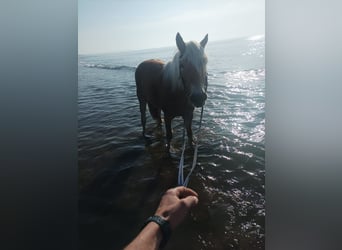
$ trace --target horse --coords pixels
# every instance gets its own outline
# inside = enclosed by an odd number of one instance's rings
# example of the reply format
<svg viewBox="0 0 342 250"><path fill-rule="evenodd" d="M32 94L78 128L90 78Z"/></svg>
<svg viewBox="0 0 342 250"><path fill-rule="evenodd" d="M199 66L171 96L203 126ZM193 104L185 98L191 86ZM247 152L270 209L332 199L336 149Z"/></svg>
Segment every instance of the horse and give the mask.
<svg viewBox="0 0 342 250"><path fill-rule="evenodd" d="M208 33L199 43L194 41L185 42L178 32L176 35L176 43L178 50L172 60L166 63L157 59L152 59L144 61L138 65L135 72L136 92L140 107L142 131L143 136L146 138L145 132L146 118L146 104L148 105L151 116L160 127L162 123L161 116L163 110L167 142L167 147L169 150L172 137L171 120L180 115L183 119L187 134L189 144L192 145L193 140L192 127L193 112L195 107L203 107L207 98L206 90L207 80L207 57L204 51L206 45L208 41Z"/></svg>

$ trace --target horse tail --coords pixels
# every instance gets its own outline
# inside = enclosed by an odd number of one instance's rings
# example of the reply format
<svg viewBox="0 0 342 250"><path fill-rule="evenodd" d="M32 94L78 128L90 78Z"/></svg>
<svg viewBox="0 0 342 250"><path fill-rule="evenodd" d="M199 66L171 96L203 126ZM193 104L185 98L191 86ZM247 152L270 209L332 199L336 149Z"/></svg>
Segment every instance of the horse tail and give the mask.
<svg viewBox="0 0 342 250"><path fill-rule="evenodd" d="M146 116L146 101L144 97L142 88L141 71L141 66L139 65L136 70L135 72L136 90L136 94L138 98L139 102L140 111L141 115L141 124L143 129L142 133L145 138Z"/></svg>
<svg viewBox="0 0 342 250"><path fill-rule="evenodd" d="M139 65L136 70L135 73L136 90L136 94L140 102L143 98L142 82L141 77L141 65Z"/></svg>

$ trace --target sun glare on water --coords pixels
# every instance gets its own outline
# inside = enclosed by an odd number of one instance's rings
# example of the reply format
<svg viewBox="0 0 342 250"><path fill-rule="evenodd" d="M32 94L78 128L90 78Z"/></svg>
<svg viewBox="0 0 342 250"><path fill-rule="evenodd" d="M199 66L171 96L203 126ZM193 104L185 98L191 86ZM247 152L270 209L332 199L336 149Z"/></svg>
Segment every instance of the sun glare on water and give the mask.
<svg viewBox="0 0 342 250"><path fill-rule="evenodd" d="M261 35L255 35L248 38L247 40L256 41L254 40L259 40L265 37L264 36L263 34Z"/></svg>

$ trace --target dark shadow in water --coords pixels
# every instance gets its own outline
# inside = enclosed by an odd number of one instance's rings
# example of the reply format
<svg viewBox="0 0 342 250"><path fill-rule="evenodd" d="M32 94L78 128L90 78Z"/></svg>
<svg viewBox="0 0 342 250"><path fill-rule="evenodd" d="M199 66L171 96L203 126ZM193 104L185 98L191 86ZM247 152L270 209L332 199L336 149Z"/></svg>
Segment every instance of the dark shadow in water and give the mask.
<svg viewBox="0 0 342 250"><path fill-rule="evenodd" d="M121 199L127 202L126 188L127 183L132 175L142 166L137 163L143 160L144 149L134 149L123 153L113 160L112 167L107 167L97 173L91 182L80 191L79 204L79 230L80 244L80 249L108 249L112 248L113 243L118 240L126 242L130 240L131 234L124 230L121 230L122 225L126 225L129 228L133 228L139 219L139 215L136 212L138 207L128 204L124 206L119 202L118 197L124 197ZM119 172L117 169L121 169Z"/></svg>
<svg viewBox="0 0 342 250"><path fill-rule="evenodd" d="M173 159L167 156L163 141L158 138L158 133L145 148L139 145L144 145L145 140L142 136L137 140L135 148L130 147L129 149L119 154L113 152L113 157L97 163L100 169L96 170L96 174L89 183L80 190L79 203L79 231L80 245L80 249L119 249L118 246L122 247L135 237L138 232L142 223L156 208L161 196L166 189L175 185L174 167L169 167L174 165ZM169 178L170 172L173 177Z"/></svg>

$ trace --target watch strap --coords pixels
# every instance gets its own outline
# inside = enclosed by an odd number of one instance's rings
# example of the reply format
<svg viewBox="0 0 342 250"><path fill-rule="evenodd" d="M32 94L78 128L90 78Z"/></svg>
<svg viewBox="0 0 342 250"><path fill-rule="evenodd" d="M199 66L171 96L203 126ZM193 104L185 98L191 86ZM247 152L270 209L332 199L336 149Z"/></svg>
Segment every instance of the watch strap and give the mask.
<svg viewBox="0 0 342 250"><path fill-rule="evenodd" d="M144 228L148 223L153 222L159 225L161 229L162 233L162 237L163 236L160 244L160 248L163 248L166 244L171 235L171 230L170 223L161 217L157 215L153 215L155 216L150 216L145 222L142 228Z"/></svg>

